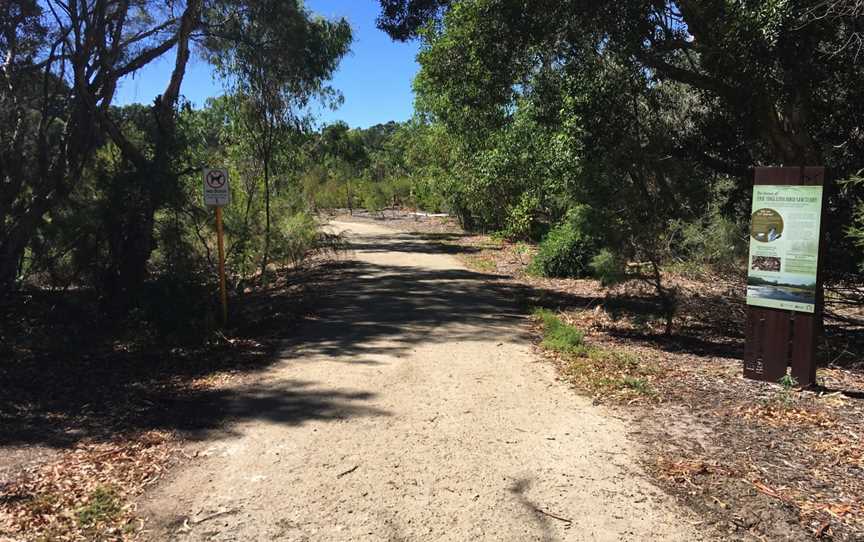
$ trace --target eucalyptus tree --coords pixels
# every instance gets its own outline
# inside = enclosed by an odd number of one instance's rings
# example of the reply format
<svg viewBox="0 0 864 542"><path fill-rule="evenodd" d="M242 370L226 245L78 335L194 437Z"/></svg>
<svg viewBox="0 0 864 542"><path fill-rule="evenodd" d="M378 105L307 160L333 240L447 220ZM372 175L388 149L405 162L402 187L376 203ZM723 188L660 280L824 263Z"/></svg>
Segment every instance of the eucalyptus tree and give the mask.
<svg viewBox="0 0 864 542"><path fill-rule="evenodd" d="M266 225L261 270L263 278L270 258L272 169L277 152L287 147L292 134L304 130L307 124L307 107L313 99L322 99L326 104L339 97L326 83L351 44L351 28L345 20L330 21L312 16L299 0L261 0L254 3L228 0L210 6L210 17L221 21L219 31L209 36L207 42L208 58L225 78L226 85L237 97L241 115L263 171Z"/></svg>
<svg viewBox="0 0 864 542"><path fill-rule="evenodd" d="M247 59L258 38L259 54L267 54L269 73L282 83L283 96L308 96L318 90L344 51L348 31L344 22L330 24L314 18L294 2L215 0L12 0L0 7L0 51L3 55L0 108L3 124L15 128L0 131L0 286L5 291L14 285L23 257L37 230L78 185L98 147L109 141L117 147L122 162L112 185L112 222L118 225L108 231L108 260L103 278L105 298L116 302L117 309L127 308L146 277L148 260L154 248L154 215L177 188L179 174L199 166L179 160L177 126L182 87L189 61L195 49L221 66L220 54ZM126 118L113 105L119 85L156 60L169 62L162 93L148 106L146 117ZM243 31L266 27L264 34ZM142 127L146 137L138 139Z"/></svg>
<svg viewBox="0 0 864 542"><path fill-rule="evenodd" d="M442 58L427 69L427 79L442 87L462 87L462 98L453 95L453 107L472 107L485 103L507 104L536 70L549 65L565 68L598 54L611 54L645 73L651 82L677 81L715 101L750 153L752 162L789 165L824 164L835 158L834 145L847 144L860 152L864 144L856 127L863 90L858 82L864 73L856 47L845 47L861 33L860 3L855 0L765 1L690 0L686 1L648 0L629 2L561 0L380 0L383 10L378 24L398 40L422 35L435 45L427 56ZM725 152L704 157L726 159ZM487 89L487 96L472 91L479 87ZM470 27L459 22L476 20Z"/></svg>
<svg viewBox="0 0 864 542"><path fill-rule="evenodd" d="M48 212L72 192L97 147L108 138L121 149L124 159L148 177L158 179L168 167L171 137L175 127L175 111L189 56L193 33L200 28L202 0L178 2L95 0L13 0L4 4L4 12L0 20L4 58L3 70L4 84L0 93L4 125L16 127L0 138L0 190L2 194L0 246L0 285L7 289L14 282L25 248ZM153 61L169 54L175 59L163 92L150 108L160 135L157 145L146 152L126 137L111 108L119 83ZM116 277L140 275L142 255L150 253L150 244L147 235L135 243L118 243L115 248L128 247L129 252L114 254ZM141 228L146 229L147 215L143 214Z"/></svg>

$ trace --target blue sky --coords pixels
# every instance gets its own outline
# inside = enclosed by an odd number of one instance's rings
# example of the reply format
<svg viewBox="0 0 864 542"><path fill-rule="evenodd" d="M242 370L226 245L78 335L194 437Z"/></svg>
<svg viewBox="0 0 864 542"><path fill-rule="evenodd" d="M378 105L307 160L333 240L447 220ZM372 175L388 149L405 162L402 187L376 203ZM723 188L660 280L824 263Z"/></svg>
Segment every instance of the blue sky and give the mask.
<svg viewBox="0 0 864 542"><path fill-rule="evenodd" d="M354 32L352 50L343 60L331 84L345 96L344 104L336 111L325 110L320 113L320 122L344 121L353 127L366 127L391 120L401 121L409 118L413 112L413 97L411 83L418 69L415 58L418 51L418 43L395 43L384 33L376 28L375 23L379 7L377 0L307 0L306 5L311 11L329 18L345 17L350 23ZM173 61L172 55L167 55L122 82L115 103L121 105L138 102L147 103L163 91L168 79ZM200 59L193 58L183 82L182 93L197 106L202 106L207 97L221 95L223 91L221 83L213 80L210 67Z"/></svg>

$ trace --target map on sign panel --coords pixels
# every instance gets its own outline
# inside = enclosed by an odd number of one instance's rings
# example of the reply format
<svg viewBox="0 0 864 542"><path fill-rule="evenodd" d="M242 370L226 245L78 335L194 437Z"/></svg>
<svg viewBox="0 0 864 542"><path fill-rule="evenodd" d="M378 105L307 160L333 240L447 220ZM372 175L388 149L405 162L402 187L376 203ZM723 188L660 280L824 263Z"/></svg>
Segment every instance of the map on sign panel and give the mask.
<svg viewBox="0 0 864 542"><path fill-rule="evenodd" d="M224 206L230 204L229 178L227 169L219 169L209 168L204 170L203 185L204 203L208 206Z"/></svg>

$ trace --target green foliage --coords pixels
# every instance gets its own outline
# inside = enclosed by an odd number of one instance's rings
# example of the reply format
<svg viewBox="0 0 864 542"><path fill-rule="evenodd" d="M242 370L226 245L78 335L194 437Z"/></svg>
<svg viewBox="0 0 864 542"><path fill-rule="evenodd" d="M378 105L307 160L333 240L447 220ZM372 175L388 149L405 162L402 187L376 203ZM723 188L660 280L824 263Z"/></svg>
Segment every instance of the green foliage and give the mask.
<svg viewBox="0 0 864 542"><path fill-rule="evenodd" d="M782 377L778 381L784 390L789 391L796 387L798 383L797 379L789 374L787 374Z"/></svg>
<svg viewBox="0 0 864 542"><path fill-rule="evenodd" d="M543 328L543 339L540 346L565 355L564 373L578 385L582 386L594 393L602 393L615 392L649 396L656 395L648 379L657 372L654 367L640 362L636 357L628 353L591 346L585 344L584 335L580 330L564 322L559 315L547 309L536 309L533 313L534 318L540 321Z"/></svg>
<svg viewBox="0 0 864 542"><path fill-rule="evenodd" d="M602 286L608 286L620 283L626 280L626 270L625 263L614 253L608 249L602 249L591 259L590 266L594 276L601 281Z"/></svg>
<svg viewBox="0 0 864 542"><path fill-rule="evenodd" d="M303 211L292 215L286 213L279 216L275 225L272 251L274 260L282 264L297 267L303 265L310 255L317 252L334 253L342 249L339 237L322 232L319 223L311 213Z"/></svg>
<svg viewBox="0 0 864 542"><path fill-rule="evenodd" d="M543 337L542 346L551 350L558 352L570 354L581 354L585 352L586 348L584 342L584 333L572 326L564 322L553 312L546 309L539 309L534 312L535 318L537 318L543 323Z"/></svg>
<svg viewBox="0 0 864 542"><path fill-rule="evenodd" d="M372 182L363 186L363 205L365 209L371 213L381 213L387 206L391 199L391 196L388 190L389 186L385 186L379 182Z"/></svg>
<svg viewBox="0 0 864 542"><path fill-rule="evenodd" d="M795 403L795 399L793 392L798 386L799 384L798 380L790 374L785 374L778 380L778 384L782 387L777 392L768 402L772 402L776 405L785 408L791 407Z"/></svg>
<svg viewBox="0 0 864 542"><path fill-rule="evenodd" d="M853 203L852 218L851 223L848 227L846 233L849 239L858 250L860 252L864 253L864 196L856 196L856 191L864 186L864 170L862 170L843 183L842 186L847 197L851 198ZM859 270L864 272L864 258L861 258L859 265Z"/></svg>
<svg viewBox="0 0 864 542"><path fill-rule="evenodd" d="M591 274L591 263L598 250L598 240L590 231L590 209L584 206L574 207L562 223L552 229L540 244L538 252L531 264L530 270L534 273L549 277L584 277Z"/></svg>
<svg viewBox="0 0 864 542"><path fill-rule="evenodd" d="M423 43L416 86L418 109L448 141L449 158L433 176L451 211L470 229L498 231L509 237L523 239L539 235L551 224L559 224L547 239L547 252L561 252L576 235L561 219L569 208L588 204L603 223L597 245L606 249L594 264L606 283L637 279L654 286L671 321L676 293L664 283L662 270L741 272L753 164L824 164L842 178L859 169L864 148L854 118L864 117L864 87L858 84L864 72L848 39L857 24L851 10L820 18L808 3L772 2L693 6L558 1L515 4L500 0L406 2L383 0L382 28L398 39L419 35ZM855 219L864 184L855 184L830 195L829 208L836 219L828 221L829 282L858 282L864 261L864 218ZM580 274L579 266L552 274Z"/></svg>
<svg viewBox="0 0 864 542"><path fill-rule="evenodd" d="M736 220L721 212L716 200L722 200L721 196L715 195L709 211L704 216L691 219L674 219L670 222L666 235L670 245L670 260L678 270L697 274L709 270L722 273L734 273L743 268L742 262L746 259L748 244L747 223Z"/></svg>
<svg viewBox="0 0 864 542"><path fill-rule="evenodd" d="M541 206L540 198L535 194L528 192L521 194L518 201L510 208L504 221L503 228L501 232L506 238L513 239L529 239L537 237L537 233L539 225L536 215Z"/></svg>
<svg viewBox="0 0 864 542"><path fill-rule="evenodd" d="M625 376L620 381L623 386L630 389L639 394L648 395L652 394L653 392L648 381L644 378L629 376Z"/></svg>

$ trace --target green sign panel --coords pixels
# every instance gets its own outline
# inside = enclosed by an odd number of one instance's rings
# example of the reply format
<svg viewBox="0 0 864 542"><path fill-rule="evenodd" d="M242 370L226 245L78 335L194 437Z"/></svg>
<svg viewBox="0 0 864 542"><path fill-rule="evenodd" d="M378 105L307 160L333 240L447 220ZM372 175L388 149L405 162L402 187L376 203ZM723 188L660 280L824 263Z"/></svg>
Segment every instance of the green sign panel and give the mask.
<svg viewBox="0 0 864 542"><path fill-rule="evenodd" d="M755 185L754 190L750 234L747 299L748 305L813 313L815 309L823 187L817 186Z"/></svg>

